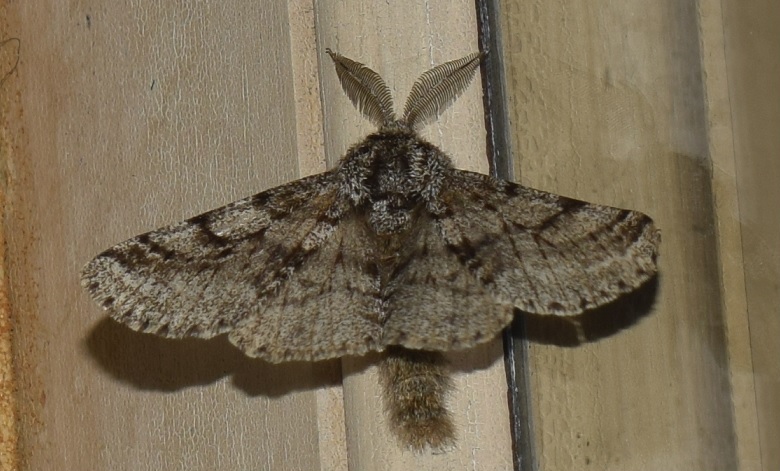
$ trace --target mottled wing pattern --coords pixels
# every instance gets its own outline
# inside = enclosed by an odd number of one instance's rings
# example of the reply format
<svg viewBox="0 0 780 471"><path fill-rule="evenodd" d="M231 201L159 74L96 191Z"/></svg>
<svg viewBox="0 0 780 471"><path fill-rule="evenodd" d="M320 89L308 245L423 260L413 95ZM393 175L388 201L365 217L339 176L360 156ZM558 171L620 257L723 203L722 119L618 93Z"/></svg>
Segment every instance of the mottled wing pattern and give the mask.
<svg viewBox="0 0 780 471"><path fill-rule="evenodd" d="M609 302L641 285L656 274L656 260L660 236L651 219L642 213L586 203L470 172L453 169L451 177L440 195L440 203L444 209L435 224L445 246L497 302L510 303L527 312L540 314L575 315Z"/></svg>
<svg viewBox="0 0 780 471"><path fill-rule="evenodd" d="M353 284L371 284L350 264L361 247L345 247L344 232L336 227L339 223L332 213L339 188L331 171L281 186L182 222L141 235L114 246L96 257L82 271L82 283L114 319L136 330L176 338L188 336L207 338L232 330L231 340L249 354L272 360L318 358L313 351L314 346L297 340L293 344L290 337L339 322L343 336L353 336L362 340L370 329L364 325L350 324L349 312L336 312L330 300L344 294L357 309L375 302L373 297L367 300L351 290ZM334 263L333 277L311 268L325 262ZM349 353L350 345L339 345L326 352L325 357ZM258 336L261 340L247 341L247 333ZM331 341L345 343L337 334ZM317 340L312 334L305 342ZM321 345L320 352L328 350Z"/></svg>
<svg viewBox="0 0 780 471"><path fill-rule="evenodd" d="M380 316L380 282L373 262L376 257L374 239L368 234L365 222L352 213L340 221L334 232L281 284L266 299L262 307L241 321L229 335L229 340L250 356L259 357L272 361L303 360L320 360L348 355L361 355L373 350L382 350Z"/></svg>
<svg viewBox="0 0 780 471"><path fill-rule="evenodd" d="M384 288L383 295L385 312L384 335L383 340L386 345L401 345L407 348L444 351L466 348L491 339L512 320L514 307L509 301L496 299L493 293L481 283L477 282L469 271L465 270L457 255L447 248L447 243L432 220L426 215L422 215L402 245L406 248Z"/></svg>

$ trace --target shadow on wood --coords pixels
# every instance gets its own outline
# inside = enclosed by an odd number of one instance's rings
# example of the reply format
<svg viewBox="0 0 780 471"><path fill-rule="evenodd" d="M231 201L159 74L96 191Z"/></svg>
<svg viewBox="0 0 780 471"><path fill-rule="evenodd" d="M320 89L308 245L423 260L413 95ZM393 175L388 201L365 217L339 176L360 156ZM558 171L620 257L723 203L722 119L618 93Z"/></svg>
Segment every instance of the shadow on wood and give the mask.
<svg viewBox="0 0 780 471"><path fill-rule="evenodd" d="M273 364L246 356L221 336L210 340L192 339L169 339L133 331L106 317L89 332L82 344L87 353L105 371L118 380L143 390L175 391L193 386L213 383L228 375L232 375L233 384L250 396L278 397L295 391L311 390L341 383L340 363L336 360L312 363L308 362L289 362L281 364Z"/></svg>
<svg viewBox="0 0 780 471"><path fill-rule="evenodd" d="M575 317L568 317L536 315L523 312L519 315L524 315L525 339L542 344L556 345L562 347L577 347L584 342L593 342L616 334L623 330L630 328L652 312L658 287L658 275L639 288L632 292L622 296L613 302ZM578 325L585 339L578 337Z"/></svg>

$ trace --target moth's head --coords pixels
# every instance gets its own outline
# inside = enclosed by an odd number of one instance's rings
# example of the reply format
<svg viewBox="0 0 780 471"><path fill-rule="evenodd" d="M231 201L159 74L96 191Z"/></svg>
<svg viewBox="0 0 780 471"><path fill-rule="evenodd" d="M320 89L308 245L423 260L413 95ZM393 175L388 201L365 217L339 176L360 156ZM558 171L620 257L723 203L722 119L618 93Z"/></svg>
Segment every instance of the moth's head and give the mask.
<svg viewBox="0 0 780 471"><path fill-rule="evenodd" d="M326 49L335 64L337 75L345 93L359 111L381 130L406 130L414 132L435 119L462 93L471 81L484 53L480 52L471 54L462 58L439 65L421 75L414 84L408 98L401 117L396 119L391 92L381 76L363 64L359 63Z"/></svg>
<svg viewBox="0 0 780 471"><path fill-rule="evenodd" d="M412 134L416 132L416 130L410 126L405 120L397 119L387 123L383 123L379 128L379 133L390 135L401 134Z"/></svg>

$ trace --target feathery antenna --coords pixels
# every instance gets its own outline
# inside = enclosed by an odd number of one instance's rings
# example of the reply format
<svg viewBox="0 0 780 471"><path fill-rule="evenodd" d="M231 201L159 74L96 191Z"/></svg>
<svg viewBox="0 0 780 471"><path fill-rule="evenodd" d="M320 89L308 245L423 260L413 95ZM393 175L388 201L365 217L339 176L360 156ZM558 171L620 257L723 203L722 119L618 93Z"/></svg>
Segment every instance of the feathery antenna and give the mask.
<svg viewBox="0 0 780 471"><path fill-rule="evenodd" d="M389 89L383 79L375 72L361 63L354 61L334 52L330 49L325 50L334 62L338 78L345 93L360 112L375 125L380 128L395 121L392 96Z"/></svg>
<svg viewBox="0 0 780 471"><path fill-rule="evenodd" d="M485 53L477 52L456 60L439 65L421 75L414 84L406 103L401 121L405 122L411 129L418 129L439 116L465 89L471 81Z"/></svg>

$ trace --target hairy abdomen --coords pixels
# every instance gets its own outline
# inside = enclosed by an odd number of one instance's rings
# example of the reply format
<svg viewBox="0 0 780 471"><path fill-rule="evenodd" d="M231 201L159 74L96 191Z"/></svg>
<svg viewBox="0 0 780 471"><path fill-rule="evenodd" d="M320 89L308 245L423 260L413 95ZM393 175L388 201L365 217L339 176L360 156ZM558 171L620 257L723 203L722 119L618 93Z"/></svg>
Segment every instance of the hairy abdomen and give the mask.
<svg viewBox="0 0 780 471"><path fill-rule="evenodd" d="M443 356L434 352L410 350L400 347L390 347L387 351L387 357L380 366L380 375L384 390L384 401L391 429L401 442L418 452L428 447L437 451L454 444L454 427L446 403L447 396L451 388L451 380Z"/></svg>

